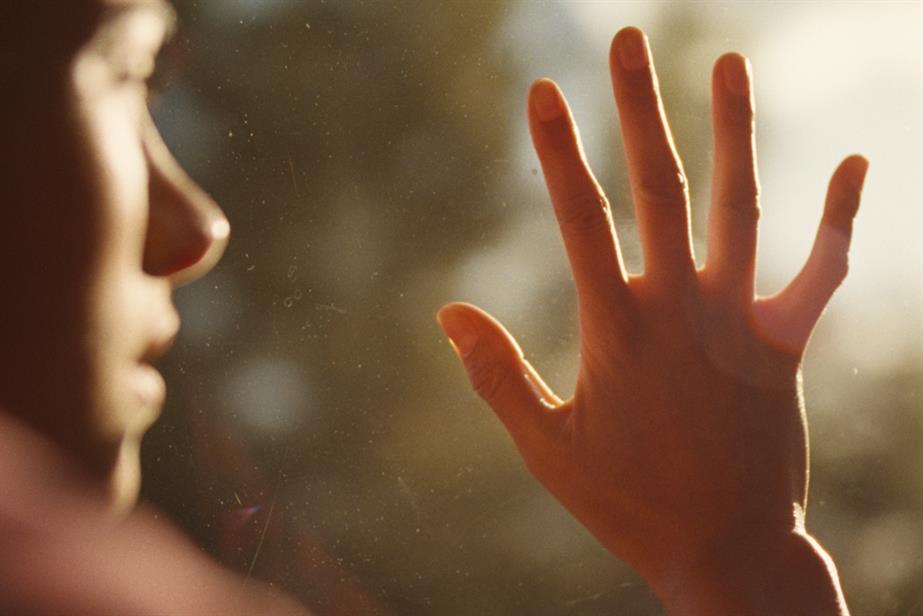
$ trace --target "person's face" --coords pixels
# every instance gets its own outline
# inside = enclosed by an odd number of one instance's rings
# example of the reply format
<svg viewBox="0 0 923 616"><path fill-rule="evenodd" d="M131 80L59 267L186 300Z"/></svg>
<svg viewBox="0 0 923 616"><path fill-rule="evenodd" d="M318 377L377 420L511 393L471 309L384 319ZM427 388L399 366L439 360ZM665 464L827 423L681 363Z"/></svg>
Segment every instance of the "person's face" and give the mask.
<svg viewBox="0 0 923 616"><path fill-rule="evenodd" d="M0 157L0 408L18 415L72 453L119 506L134 502L139 482L138 444L162 406L165 390L161 376L149 363L164 353L180 324L171 300L172 288L211 269L224 247L230 228L220 209L185 175L161 141L147 109L145 80L150 76L158 50L171 26L170 8L151 0L32 0L18 4L0 32L0 115L5 125Z"/></svg>

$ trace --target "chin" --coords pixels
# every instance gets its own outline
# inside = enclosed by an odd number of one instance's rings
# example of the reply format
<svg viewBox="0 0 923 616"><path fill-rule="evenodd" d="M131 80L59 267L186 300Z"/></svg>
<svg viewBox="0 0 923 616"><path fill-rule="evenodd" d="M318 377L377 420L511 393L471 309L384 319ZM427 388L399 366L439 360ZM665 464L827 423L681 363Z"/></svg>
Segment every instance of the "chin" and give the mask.
<svg viewBox="0 0 923 616"><path fill-rule="evenodd" d="M132 438L126 437L121 443L116 460L110 475L106 492L106 496L110 511L117 516L124 516L131 512L137 502L140 489L141 478L140 465L140 441Z"/></svg>
<svg viewBox="0 0 923 616"><path fill-rule="evenodd" d="M130 435L142 435L159 417L166 397L166 384L160 372L148 363L139 363L129 367L125 376L126 388L123 403L116 406L121 410L116 415L118 425Z"/></svg>
<svg viewBox="0 0 923 616"><path fill-rule="evenodd" d="M165 385L159 372L149 365L140 364L124 367L119 374L118 387L109 391L107 403L98 405L95 422L108 445L98 447L106 459L95 475L101 483L107 507L115 514L123 516L131 511L138 499L141 483L140 446L143 436L160 415L164 404Z"/></svg>

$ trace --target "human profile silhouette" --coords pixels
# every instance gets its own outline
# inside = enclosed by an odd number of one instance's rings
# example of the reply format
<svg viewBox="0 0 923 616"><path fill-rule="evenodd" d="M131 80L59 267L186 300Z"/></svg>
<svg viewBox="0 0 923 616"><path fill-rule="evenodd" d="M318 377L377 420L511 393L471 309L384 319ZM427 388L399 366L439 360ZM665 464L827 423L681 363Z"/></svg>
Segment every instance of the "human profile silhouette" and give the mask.
<svg viewBox="0 0 923 616"><path fill-rule="evenodd" d="M563 401L546 385L504 326L478 308L461 302L443 306L437 316L476 389L506 427L530 471L611 553L627 562L648 582L670 614L848 614L833 561L805 527L808 459L800 376L803 352L822 309L846 275L849 243L868 163L861 155L848 156L833 173L813 251L798 276L775 297L756 297L754 282L759 205L751 66L745 57L731 52L716 60L712 82L715 155L706 265L696 268L691 239L688 190L663 107L649 43L639 28L624 28L612 40L610 68L645 262L643 274L626 274L608 202L587 163L569 106L555 82L540 78L528 93L528 123L574 276L579 310L581 357L575 395ZM206 273L220 258L232 229L217 204L187 176L165 147L147 109L146 88L158 49L173 27L173 11L161 0L34 0L11 7L0 44L1 113L11 120L2 145L0 236L0 483L8 497L0 509L0 538L10 554L0 557L0 611L7 613L304 613L294 602L256 583L244 583L204 557L175 531L145 512L130 513L138 494L140 440L160 411L166 385L153 363L167 351L181 323L171 298L175 288Z"/></svg>

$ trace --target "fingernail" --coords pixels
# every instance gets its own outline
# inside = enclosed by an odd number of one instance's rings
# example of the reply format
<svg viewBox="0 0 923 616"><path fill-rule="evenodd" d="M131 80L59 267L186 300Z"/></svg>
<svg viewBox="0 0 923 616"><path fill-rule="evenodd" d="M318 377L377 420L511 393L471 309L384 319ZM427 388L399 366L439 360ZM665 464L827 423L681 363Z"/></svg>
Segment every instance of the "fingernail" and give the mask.
<svg viewBox="0 0 923 616"><path fill-rule="evenodd" d="M725 59L723 67L723 75L726 88L733 93L742 96L748 96L750 92L750 81L751 69L749 60L742 56L736 54Z"/></svg>
<svg viewBox="0 0 923 616"><path fill-rule="evenodd" d="M532 96L533 106L539 118L542 122L549 122L558 118L563 114L564 110L560 95L554 83L547 79L543 79L536 82L533 86Z"/></svg>
<svg viewBox="0 0 923 616"><path fill-rule="evenodd" d="M617 43L617 51L620 63L627 70L631 71L643 69L649 66L650 62L650 55L646 37L642 31L636 28L626 28L619 33Z"/></svg>
<svg viewBox="0 0 923 616"><path fill-rule="evenodd" d="M464 317L450 307L441 309L437 314L437 319L440 325L447 336L457 355L462 359L466 359L471 353L476 345L478 338L476 331L470 325Z"/></svg>

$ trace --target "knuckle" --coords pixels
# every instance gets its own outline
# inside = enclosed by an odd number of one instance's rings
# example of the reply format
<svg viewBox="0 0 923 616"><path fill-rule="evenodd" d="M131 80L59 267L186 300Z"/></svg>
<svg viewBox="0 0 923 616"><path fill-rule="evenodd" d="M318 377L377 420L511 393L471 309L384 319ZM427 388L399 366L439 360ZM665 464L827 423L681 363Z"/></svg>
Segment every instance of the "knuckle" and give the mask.
<svg viewBox="0 0 923 616"><path fill-rule="evenodd" d="M725 210L731 214L734 221L747 227L751 228L759 224L761 213L761 209L755 202L748 199L740 199L725 204Z"/></svg>
<svg viewBox="0 0 923 616"><path fill-rule="evenodd" d="M488 362L473 358L468 367L468 371L469 379L474 390L482 399L489 402L495 399L508 380L510 371L501 366L494 365Z"/></svg>
<svg viewBox="0 0 923 616"><path fill-rule="evenodd" d="M759 183L755 178L755 174L748 169L740 175L743 176L738 180L734 189L735 201L745 204L749 207L753 207L760 202L761 191Z"/></svg>
<svg viewBox="0 0 923 616"><path fill-rule="evenodd" d="M732 128L745 131L748 134L752 133L754 124L755 114L753 107L749 98L743 97L735 97L736 101L732 104L726 106L721 116L725 124Z"/></svg>
<svg viewBox="0 0 923 616"><path fill-rule="evenodd" d="M848 253L843 252L836 258L831 260L830 266L831 276L836 282L838 284L842 283L848 276L850 267Z"/></svg>
<svg viewBox="0 0 923 616"><path fill-rule="evenodd" d="M644 178L635 186L634 193L636 199L646 206L667 209L677 209L685 207L688 203L688 196L686 190L686 179L682 171L676 169L670 178L667 174Z"/></svg>
<svg viewBox="0 0 923 616"><path fill-rule="evenodd" d="M849 248L850 238L848 233L844 233L834 225L822 224L815 241L815 246L809 259L809 265L812 260L816 262L815 269L821 277L831 281L837 285L845 279L849 271Z"/></svg>
<svg viewBox="0 0 923 616"><path fill-rule="evenodd" d="M752 182L743 182L732 188L727 195L720 197L718 201L723 209L731 213L742 222L750 224L757 224L761 216L760 199L760 191L758 186Z"/></svg>
<svg viewBox="0 0 923 616"><path fill-rule="evenodd" d="M608 229L611 225L611 211L607 199L601 195L595 194L587 194L568 198L558 212L558 221L561 228L568 232L583 233L593 232L603 229Z"/></svg>
<svg viewBox="0 0 923 616"><path fill-rule="evenodd" d="M813 286L830 294L841 285L847 277L849 270L848 256L844 254L840 255L827 255L822 259L818 259L814 265L810 264L806 267L806 271L810 273L808 280L812 282Z"/></svg>

